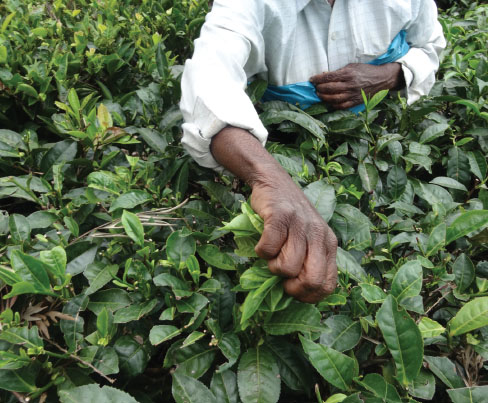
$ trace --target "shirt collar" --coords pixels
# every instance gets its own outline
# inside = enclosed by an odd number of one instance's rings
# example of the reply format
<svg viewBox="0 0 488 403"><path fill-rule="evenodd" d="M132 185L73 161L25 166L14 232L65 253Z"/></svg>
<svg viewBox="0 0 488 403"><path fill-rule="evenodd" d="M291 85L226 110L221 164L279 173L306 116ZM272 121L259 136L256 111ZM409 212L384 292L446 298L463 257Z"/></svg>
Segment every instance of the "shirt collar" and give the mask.
<svg viewBox="0 0 488 403"><path fill-rule="evenodd" d="M303 10L308 4L311 0L296 0L297 10L297 12L299 12Z"/></svg>

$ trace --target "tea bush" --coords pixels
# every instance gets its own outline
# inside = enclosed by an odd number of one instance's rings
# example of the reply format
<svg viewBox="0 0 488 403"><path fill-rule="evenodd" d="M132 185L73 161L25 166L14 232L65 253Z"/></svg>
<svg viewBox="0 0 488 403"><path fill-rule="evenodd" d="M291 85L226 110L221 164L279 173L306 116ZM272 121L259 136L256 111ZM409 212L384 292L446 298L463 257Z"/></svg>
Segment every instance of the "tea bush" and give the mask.
<svg viewBox="0 0 488 403"><path fill-rule="evenodd" d="M357 117L348 112L328 112L322 104L304 111L282 102L259 103L265 82L254 82L248 90L273 138L267 146L337 234L339 278L335 292L316 305L300 303L285 295L280 281L253 252L263 224L246 201L251 190L239 181L198 167L179 146L181 116L178 109L179 75L210 4L203 0L128 0L70 1L6 0L0 6L0 387L0 401L77 402L158 402L173 399L177 402L422 402L486 402L488 346L488 104L488 6L474 2L459 2L439 16L448 42L436 85L429 96L409 107L400 94L379 93L366 101L366 111Z"/></svg>

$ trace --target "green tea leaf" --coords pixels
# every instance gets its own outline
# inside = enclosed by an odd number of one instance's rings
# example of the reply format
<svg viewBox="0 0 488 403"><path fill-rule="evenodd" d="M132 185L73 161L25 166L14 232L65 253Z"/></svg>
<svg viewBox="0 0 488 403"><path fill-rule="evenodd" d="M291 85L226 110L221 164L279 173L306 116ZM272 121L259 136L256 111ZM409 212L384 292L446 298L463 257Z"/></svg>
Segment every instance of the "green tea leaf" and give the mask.
<svg viewBox="0 0 488 403"><path fill-rule="evenodd" d="M119 357L121 370L126 373L132 376L135 376L142 373L145 369L149 360L149 356L143 343L135 340L134 338L129 335L126 335L119 337L113 346Z"/></svg>
<svg viewBox="0 0 488 403"><path fill-rule="evenodd" d="M134 214L124 209L121 220L125 231L130 238L137 244L141 247L144 247L144 230L142 225L138 217Z"/></svg>
<svg viewBox="0 0 488 403"><path fill-rule="evenodd" d="M336 258L338 270L339 270L343 273L348 275L356 281L364 281L367 277L366 273L364 270L350 254L350 253L343 250L342 248L338 247L337 250L337 256Z"/></svg>
<svg viewBox="0 0 488 403"><path fill-rule="evenodd" d="M96 292L112 280L117 273L119 268L117 265L104 265L100 263L95 263L89 265L83 274L89 281L90 285L85 291L85 295L90 295Z"/></svg>
<svg viewBox="0 0 488 403"><path fill-rule="evenodd" d="M166 251L169 260L171 260L178 268L181 262L185 262L189 257L195 254L196 248L196 242L192 236L184 236L180 230L174 232L167 238L166 243Z"/></svg>
<svg viewBox="0 0 488 403"><path fill-rule="evenodd" d="M369 163L360 163L358 166L358 172L362 182L362 186L365 191L369 193L374 191L378 183L379 177L378 172L374 165Z"/></svg>
<svg viewBox="0 0 488 403"><path fill-rule="evenodd" d="M366 301L373 304L383 303L387 295L382 289L375 285L373 285L365 283L358 284L361 288L361 294Z"/></svg>
<svg viewBox="0 0 488 403"><path fill-rule="evenodd" d="M176 402L177 403L216 403L216 398L210 390L201 382L193 378L177 372L173 373L172 394Z"/></svg>
<svg viewBox="0 0 488 403"><path fill-rule="evenodd" d="M426 143L430 142L439 137L444 135L445 131L449 128L449 125L445 123L438 123L430 126L426 129L425 129L420 138L419 142L423 144Z"/></svg>
<svg viewBox="0 0 488 403"><path fill-rule="evenodd" d="M276 312L263 324L263 328L268 334L277 335L283 335L295 332L312 332L316 331L320 332L324 330L324 328L320 323L321 316L319 310L312 305L295 302L291 304L284 310Z"/></svg>
<svg viewBox="0 0 488 403"><path fill-rule="evenodd" d="M138 403L134 398L127 393L121 390L112 387L106 386L101 387L95 384L91 384L68 389L63 389L59 391L59 396L61 403L71 403L75 402L80 403L91 403L95 401L99 403L110 403L114 402L123 403Z"/></svg>
<svg viewBox="0 0 488 403"><path fill-rule="evenodd" d="M355 363L353 359L331 348L321 344L317 344L301 336L299 336L304 350L308 357L311 363L325 380L341 390L348 390L352 382L355 371Z"/></svg>
<svg viewBox="0 0 488 403"><path fill-rule="evenodd" d="M166 79L167 73L167 67L168 63L165 52L165 48L163 42L159 42L156 49L156 64L157 70L160 76L163 80Z"/></svg>
<svg viewBox="0 0 488 403"><path fill-rule="evenodd" d="M468 191L467 190L466 186L454 179L447 177L437 177L432 180L428 183L434 184L445 187L457 190L466 191Z"/></svg>
<svg viewBox="0 0 488 403"><path fill-rule="evenodd" d="M379 374L372 373L366 375L363 380L357 382L366 389L372 393L376 397L380 399L384 402L393 403L401 403L402 401L395 387L389 383Z"/></svg>
<svg viewBox="0 0 488 403"><path fill-rule="evenodd" d="M242 306L242 315L240 323L243 323L252 317L259 307L271 289L274 285L281 281L281 278L277 276L273 276L265 281L260 287L251 291L247 296Z"/></svg>
<svg viewBox="0 0 488 403"><path fill-rule="evenodd" d="M420 292L422 288L422 267L417 260L413 260L406 263L399 268L392 281L391 293L400 303L405 298L409 298L417 296Z"/></svg>
<svg viewBox="0 0 488 403"><path fill-rule="evenodd" d="M335 208L336 202L335 192L334 187L330 185L323 180L321 180L312 183L306 186L303 190L305 194L309 200L314 206L325 221L328 222L332 216Z"/></svg>
<svg viewBox="0 0 488 403"><path fill-rule="evenodd" d="M173 365L177 365L176 372L198 379L206 373L212 365L214 361L216 353L216 348L209 348L208 343L198 342L184 348L178 349L174 352L171 363Z"/></svg>
<svg viewBox="0 0 488 403"><path fill-rule="evenodd" d="M446 234L447 228L446 223L442 222L435 227L432 231L428 238L427 245L425 251L425 256L429 257L430 256L436 253L445 246L446 240Z"/></svg>
<svg viewBox="0 0 488 403"><path fill-rule="evenodd" d="M216 267L223 270L235 270L235 263L233 259L229 255L225 253L220 251L218 247L212 244L208 244L197 247L197 251L200 257L206 261L210 266Z"/></svg>
<svg viewBox="0 0 488 403"><path fill-rule="evenodd" d="M446 237L446 245L447 245L459 238L467 235L472 232L480 229L488 225L488 210L474 210L463 213L453 221L451 225L447 228Z"/></svg>
<svg viewBox="0 0 488 403"><path fill-rule="evenodd" d="M268 350L272 353L278 365L281 379L291 390L302 391L308 394L313 388L314 377L312 371L312 369L303 352L299 346L291 343L285 337L269 337L265 345Z"/></svg>
<svg viewBox="0 0 488 403"><path fill-rule="evenodd" d="M354 321L349 317L345 315L333 315L325 321L326 328L322 333L320 337L320 343L340 352L342 352L353 349L359 342L361 337L361 326L359 321Z"/></svg>
<svg viewBox="0 0 488 403"><path fill-rule="evenodd" d="M407 176L405 171L402 167L395 165L388 174L387 179L387 188L393 199L393 200L397 200L404 192L406 188L407 182Z"/></svg>
<svg viewBox="0 0 488 403"><path fill-rule="evenodd" d="M268 403L274 403L278 402L280 394L280 388L279 369L271 353L266 349L262 347L248 349L242 356L239 363L238 374L237 376L239 393L241 400L245 403L257 402Z"/></svg>
<svg viewBox="0 0 488 403"><path fill-rule="evenodd" d="M239 399L237 383L237 378L234 372L228 370L223 372L215 372L212 378L210 388L211 391L215 397L215 401L223 403L238 403Z"/></svg>
<svg viewBox="0 0 488 403"><path fill-rule="evenodd" d="M423 369L422 368L419 374L409 387L409 394L412 396L427 400L432 400L435 393L436 388L436 384L434 376L430 373Z"/></svg>
<svg viewBox="0 0 488 403"><path fill-rule="evenodd" d="M0 388L8 391L12 391L24 393L30 393L34 392L37 388L35 383L37 375L37 371L31 366L17 370L0 370Z"/></svg>
<svg viewBox="0 0 488 403"><path fill-rule="evenodd" d="M428 369L430 369L444 384L450 388L462 388L464 384L461 377L457 371L454 363L447 357L443 357L425 356L424 359L428 365Z"/></svg>
<svg viewBox="0 0 488 403"><path fill-rule="evenodd" d="M457 389L452 389L447 391L453 403L474 403L483 402L486 398L488 391L488 386L477 386L469 388L468 387Z"/></svg>
<svg viewBox="0 0 488 403"><path fill-rule="evenodd" d="M181 329L171 325L160 325L152 327L152 328L149 334L149 339L152 345L156 345L160 344L175 337L181 333Z"/></svg>
<svg viewBox="0 0 488 403"><path fill-rule="evenodd" d="M131 209L139 205L152 200L152 197L147 192L140 190L135 190L123 194L116 198L112 203L110 207L109 212L111 212L121 208L124 209Z"/></svg>
<svg viewBox="0 0 488 403"><path fill-rule="evenodd" d="M420 322L418 326L422 336L422 338L431 338L436 337L440 335L445 332L445 328L437 322L427 317L423 317Z"/></svg>
<svg viewBox="0 0 488 403"><path fill-rule="evenodd" d="M141 319L144 316L148 314L155 308L158 303L158 299L153 299L148 301L140 303L136 303L131 305L124 309L119 310L115 313L114 322L117 323L129 323L129 322Z"/></svg>
<svg viewBox="0 0 488 403"><path fill-rule="evenodd" d="M29 329L28 327L14 327L2 330L0 334L0 340L4 340L12 344L19 345L27 349L33 348L32 349L45 347L43 341L39 336L39 334L37 326L34 326Z"/></svg>
<svg viewBox="0 0 488 403"><path fill-rule="evenodd" d="M66 268L67 262L67 258L65 250L61 246L57 246L52 249L40 252L40 257L42 262L46 264L50 271L56 276L64 280Z"/></svg>
<svg viewBox="0 0 488 403"><path fill-rule="evenodd" d="M14 270L22 279L30 284L32 288L30 292L49 295L58 296L51 291L50 283L48 275L48 270L45 264L41 261L29 255L23 253L17 250L13 250L11 257L11 265ZM13 288L9 296L17 295L15 292L15 288Z"/></svg>
<svg viewBox="0 0 488 403"><path fill-rule="evenodd" d="M26 241L30 238L31 228L28 220L23 215L17 214L13 214L9 216L9 224L10 234L14 242L22 243L22 242Z"/></svg>
<svg viewBox="0 0 488 403"><path fill-rule="evenodd" d="M399 307L394 297L389 295L385 300L381 307L377 312L376 319L385 340L386 344L392 355L397 369L397 378L402 384L406 386L416 378L421 368L423 356L423 343L421 334L416 324L404 309Z"/></svg>
<svg viewBox="0 0 488 403"><path fill-rule="evenodd" d="M472 284L475 278L475 268L471 260L465 253L461 253L455 261L453 265L453 273L455 276L455 282L457 286L457 290L462 293Z"/></svg>
<svg viewBox="0 0 488 403"><path fill-rule="evenodd" d="M450 336L458 336L471 331L488 325L488 297L480 297L472 300L465 304L457 313L453 319L448 323Z"/></svg>

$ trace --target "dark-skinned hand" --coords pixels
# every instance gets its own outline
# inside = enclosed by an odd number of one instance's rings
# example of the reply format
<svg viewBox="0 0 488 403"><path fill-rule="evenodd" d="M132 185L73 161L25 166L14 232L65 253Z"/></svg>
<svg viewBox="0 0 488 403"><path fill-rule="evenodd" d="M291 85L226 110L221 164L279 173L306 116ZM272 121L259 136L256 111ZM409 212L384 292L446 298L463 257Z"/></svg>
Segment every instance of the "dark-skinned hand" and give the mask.
<svg viewBox="0 0 488 403"><path fill-rule="evenodd" d="M357 63L355 64L350 64L340 69L335 71L318 74L309 79L315 85L317 94L320 99L331 106L335 109L346 109L364 102L361 93L361 88L365 93L369 97L382 90L389 89L401 89L404 85L404 79L402 69L400 63L390 63L380 66L376 66L368 64Z"/></svg>
<svg viewBox="0 0 488 403"><path fill-rule="evenodd" d="M303 302L312 303L320 301L323 297L333 292L336 285L337 273L336 260L337 240L334 234L303 193L285 172L283 176L279 171L270 181L254 182L251 198L251 204L253 208L264 220L264 230L255 250L259 257L268 260L268 267L272 273L287 278L283 283L285 292Z"/></svg>
<svg viewBox="0 0 488 403"><path fill-rule="evenodd" d="M252 188L251 203L253 209L264 219L264 230L256 249L258 256L267 260L270 271L285 278L283 285L286 292L302 302L311 303L318 302L335 289L337 277L336 255L337 247L337 239L329 227L303 193L277 161L271 156L255 137L245 130L228 126L212 138L211 151L217 161L240 178L249 183Z"/></svg>

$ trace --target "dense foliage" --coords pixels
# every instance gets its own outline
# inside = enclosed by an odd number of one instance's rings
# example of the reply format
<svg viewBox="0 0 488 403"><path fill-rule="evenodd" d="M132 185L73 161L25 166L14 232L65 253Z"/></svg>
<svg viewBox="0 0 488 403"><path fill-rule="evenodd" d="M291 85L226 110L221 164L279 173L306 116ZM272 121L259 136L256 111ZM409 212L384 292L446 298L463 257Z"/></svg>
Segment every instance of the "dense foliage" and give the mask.
<svg viewBox="0 0 488 403"><path fill-rule="evenodd" d="M203 0L74 0L70 1L6 0L0 5L0 356L0 401L157 402L173 399L177 402L397 402L430 401L462 403L486 401L488 346L488 103L488 6L463 0L440 16L449 44L432 95L408 107L400 94L379 93L367 102L367 111L359 116L344 112L327 113L321 104L304 112L283 102L258 103L264 84L256 81L248 89L274 139L266 146L301 187L339 237L339 279L336 291L317 305L299 303L284 294L280 279L271 275L253 251L263 223L246 202L250 188L236 180L198 167L180 147L179 75L210 4Z"/></svg>

